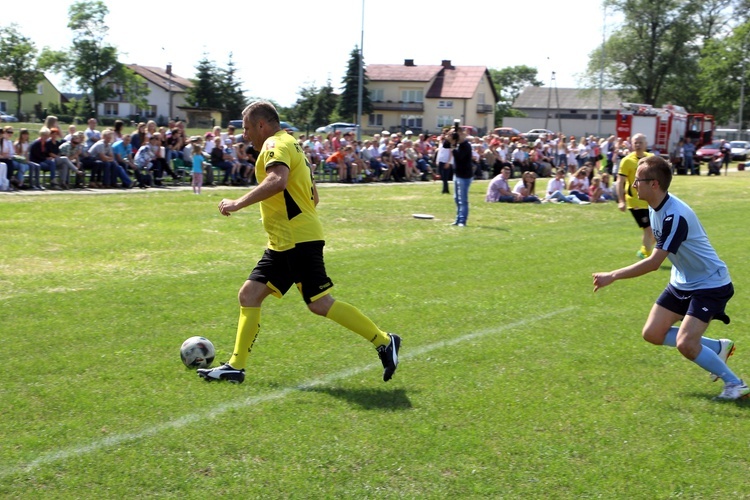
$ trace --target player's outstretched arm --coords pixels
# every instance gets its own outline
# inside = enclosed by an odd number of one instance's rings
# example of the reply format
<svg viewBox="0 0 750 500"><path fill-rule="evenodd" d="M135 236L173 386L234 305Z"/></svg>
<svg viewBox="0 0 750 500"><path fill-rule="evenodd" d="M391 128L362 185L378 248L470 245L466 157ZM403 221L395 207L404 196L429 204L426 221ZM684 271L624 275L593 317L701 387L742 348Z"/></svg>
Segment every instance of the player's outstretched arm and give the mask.
<svg viewBox="0 0 750 500"><path fill-rule="evenodd" d="M667 257L668 252L656 247L650 256L629 266L610 272L596 273L592 273L594 292L601 288L607 286L617 280L638 277L658 269Z"/></svg>
<svg viewBox="0 0 750 500"><path fill-rule="evenodd" d="M287 185L289 171L289 167L282 163L275 163L265 168L267 176L259 185L241 197L234 200L228 199L224 199L220 202L218 207L221 214L227 216L246 207L264 200L276 194L283 192Z"/></svg>

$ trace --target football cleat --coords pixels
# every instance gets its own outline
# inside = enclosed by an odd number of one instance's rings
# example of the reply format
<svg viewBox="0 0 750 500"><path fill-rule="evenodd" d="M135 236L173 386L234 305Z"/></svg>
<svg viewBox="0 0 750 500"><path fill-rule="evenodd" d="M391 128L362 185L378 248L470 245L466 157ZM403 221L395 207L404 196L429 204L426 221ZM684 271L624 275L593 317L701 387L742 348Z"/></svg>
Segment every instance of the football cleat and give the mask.
<svg viewBox="0 0 750 500"><path fill-rule="evenodd" d="M202 378L208 382L215 381L227 381L231 383L241 384L245 378L245 370L243 369L237 370L227 363L225 363L218 367L210 369L198 369L197 374Z"/></svg>
<svg viewBox="0 0 750 500"><path fill-rule="evenodd" d="M720 349L717 354L722 360L726 365L728 358L732 356L735 350L734 341L727 339L720 339ZM713 382L717 381L720 377L718 375L711 373L710 376Z"/></svg>
<svg viewBox="0 0 750 500"><path fill-rule="evenodd" d="M378 355L384 367L383 376L383 380L387 382L391 379L397 368L398 362L398 352L400 347L401 339L398 335L389 333L390 341L388 345L378 347L377 349Z"/></svg>
<svg viewBox="0 0 750 500"><path fill-rule="evenodd" d="M750 388L742 381L738 384L726 384L721 394L713 398L716 400L735 400L747 397L750 392Z"/></svg>

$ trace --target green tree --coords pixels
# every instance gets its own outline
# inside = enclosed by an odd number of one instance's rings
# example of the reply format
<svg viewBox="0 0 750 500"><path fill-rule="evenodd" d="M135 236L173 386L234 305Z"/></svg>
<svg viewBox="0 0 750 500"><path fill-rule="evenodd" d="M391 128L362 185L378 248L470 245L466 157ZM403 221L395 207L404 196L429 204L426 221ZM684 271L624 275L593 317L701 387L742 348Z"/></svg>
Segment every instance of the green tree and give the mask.
<svg viewBox="0 0 750 500"><path fill-rule="evenodd" d="M81 91L88 94L92 106L91 115L96 117L98 104L104 100L115 95L113 88L109 85L110 81L118 81L123 79L123 65L119 62L117 49L105 41L108 29L104 22L109 11L103 0L79 0L70 6L68 12L69 21L67 27L73 31L74 37L71 49L67 52L44 50L41 59L46 67L62 71L69 79L73 80Z"/></svg>
<svg viewBox="0 0 750 500"><path fill-rule="evenodd" d="M308 133L314 128L315 124L313 117L319 90L314 84L306 87L301 87L298 91L298 97L294 104L287 112L288 117L294 124Z"/></svg>
<svg viewBox="0 0 750 500"><path fill-rule="evenodd" d="M319 91L315 100L315 104L312 111L312 122L315 127L325 125L330 122L333 114L337 107L339 97L335 93L330 81L330 79Z"/></svg>
<svg viewBox="0 0 750 500"><path fill-rule="evenodd" d="M750 51L750 22L735 29L731 35L724 38L709 41L703 51L703 56L700 61L700 70L698 79L698 92L701 109L714 115L719 123L738 120L741 96L749 95L748 89L743 87L749 83L748 74L750 66L747 62ZM743 105L743 115L742 120L745 124L748 115Z"/></svg>
<svg viewBox="0 0 750 500"><path fill-rule="evenodd" d="M696 16L704 2L696 0L608 0L607 5L624 16L623 24L605 41L603 52L601 47L592 52L587 72L590 81L598 81L603 61L605 86L632 90L639 102L656 105L695 94L694 89L685 90L690 84L690 77L695 74L699 48L697 41ZM688 106L684 101L676 104Z"/></svg>
<svg viewBox="0 0 750 500"><path fill-rule="evenodd" d="M224 116L225 120L236 119L240 117L244 108L248 105L242 89L242 82L237 79L237 72L232 57L232 53L230 53L227 68L221 71L221 82L220 82L223 107L225 110Z"/></svg>
<svg viewBox="0 0 750 500"><path fill-rule="evenodd" d="M490 75L493 83L498 91L500 99L497 105L497 111L495 117L495 125L502 125L502 117L516 116L519 114L512 108L513 104L525 86L540 86L544 84L537 77L537 69L524 65L518 65L499 69L489 69Z"/></svg>
<svg viewBox="0 0 750 500"><path fill-rule="evenodd" d="M42 80L44 75L35 62L37 50L33 42L19 32L16 23L6 27L0 28L0 77L10 80L16 88L16 113L20 118L21 108L21 98L24 93L34 92L37 84Z"/></svg>
<svg viewBox="0 0 750 500"><path fill-rule="evenodd" d="M196 67L196 78L192 79L193 87L188 89L186 93L186 98L188 103L195 107L204 108L213 108L222 109L221 97L222 87L221 82L218 76L219 71L215 64L204 54L203 58L199 61Z"/></svg>
<svg viewBox="0 0 750 500"><path fill-rule="evenodd" d="M359 82L360 50L356 47L351 51L346 73L342 79L343 89L339 99L338 108L339 114L347 120L353 123L359 123L361 118L357 116L359 97ZM367 90L367 86L369 82L366 73L363 68L363 81L362 114L365 115L371 113L373 109Z"/></svg>

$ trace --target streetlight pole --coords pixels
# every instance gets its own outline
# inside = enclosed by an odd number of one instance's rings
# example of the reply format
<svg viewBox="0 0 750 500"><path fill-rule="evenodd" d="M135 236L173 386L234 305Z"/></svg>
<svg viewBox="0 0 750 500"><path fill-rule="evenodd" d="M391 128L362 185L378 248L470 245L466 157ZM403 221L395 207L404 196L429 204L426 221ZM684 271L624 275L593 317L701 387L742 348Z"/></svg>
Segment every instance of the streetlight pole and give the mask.
<svg viewBox="0 0 750 500"><path fill-rule="evenodd" d="M358 125L357 130L357 140L361 141L362 118L363 104L363 51L364 29L365 0L362 0L361 27L361 38L359 52L358 96L357 111L357 121Z"/></svg>
<svg viewBox="0 0 750 500"><path fill-rule="evenodd" d="M601 124L602 107L603 89L603 79L605 59L605 47L606 37L605 33L606 23L606 3L603 8L602 42L601 51L601 58L599 80L598 110L597 119L597 137L602 137Z"/></svg>
<svg viewBox="0 0 750 500"><path fill-rule="evenodd" d="M171 62L167 64L166 71L168 75L168 85L169 115L167 118L168 122L173 118L173 103L172 80L172 67Z"/></svg>
<svg viewBox="0 0 750 500"><path fill-rule="evenodd" d="M555 71L552 71L549 89L548 96L547 106L547 110L545 122L545 129L549 129L549 122L550 114L551 100L553 83L555 80Z"/></svg>

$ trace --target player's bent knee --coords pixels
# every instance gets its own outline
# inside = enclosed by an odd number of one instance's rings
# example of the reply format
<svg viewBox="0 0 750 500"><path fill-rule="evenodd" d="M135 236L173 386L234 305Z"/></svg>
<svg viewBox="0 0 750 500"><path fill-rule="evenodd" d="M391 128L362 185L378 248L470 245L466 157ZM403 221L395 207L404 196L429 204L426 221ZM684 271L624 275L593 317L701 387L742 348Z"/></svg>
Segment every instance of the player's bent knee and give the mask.
<svg viewBox="0 0 750 500"><path fill-rule="evenodd" d="M702 348L702 343L693 341L687 339L683 339L677 341L677 348L680 353L686 358L692 360L696 359L700 353Z"/></svg>
<svg viewBox="0 0 750 500"><path fill-rule="evenodd" d="M642 332L642 336L644 340L655 345L663 345L665 338L665 333L661 332L657 332L651 329L644 328Z"/></svg>
<svg viewBox="0 0 750 500"><path fill-rule="evenodd" d="M308 309L315 314L321 316L326 316L328 313L334 301L330 296L326 294L318 299L308 304Z"/></svg>

